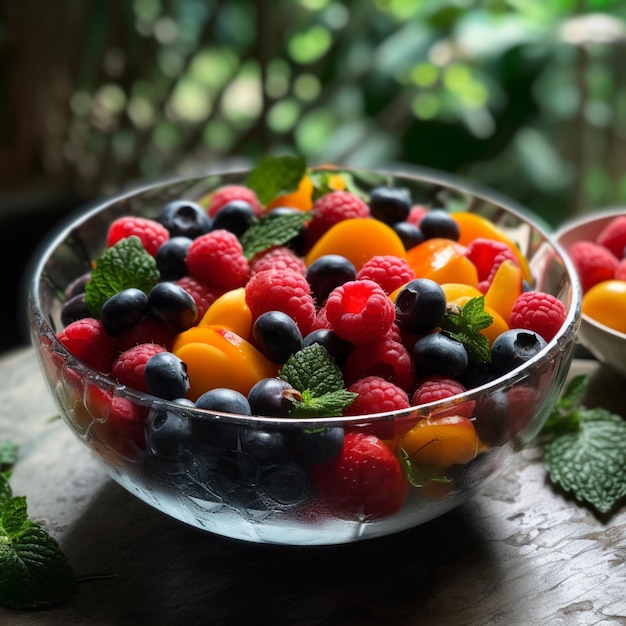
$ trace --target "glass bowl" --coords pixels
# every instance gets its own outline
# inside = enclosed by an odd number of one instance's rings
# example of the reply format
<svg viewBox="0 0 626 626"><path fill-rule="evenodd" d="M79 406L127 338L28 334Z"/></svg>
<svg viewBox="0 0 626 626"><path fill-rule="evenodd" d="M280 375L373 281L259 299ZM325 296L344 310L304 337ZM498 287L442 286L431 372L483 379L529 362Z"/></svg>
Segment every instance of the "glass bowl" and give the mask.
<svg viewBox="0 0 626 626"><path fill-rule="evenodd" d="M339 544L386 535L420 525L456 507L504 469L515 454L537 435L555 404L569 369L580 315L580 288L570 261L544 231L509 201L474 188L466 182L429 170L409 168L401 172L349 170L365 191L383 183L408 188L415 202L429 203L444 196L448 210L476 212L504 230L526 255L537 289L553 294L566 306L567 318L559 331L539 354L514 371L451 398L395 412L364 416L306 419L241 416L186 407L117 384L70 354L57 339L64 288L91 268L92 261L103 252L108 224L120 216L133 215L155 218L165 203L178 199L198 200L222 185L244 183L246 172L225 172L154 185L113 198L69 220L54 233L38 255L29 296L29 312L32 337L46 381L67 425L101 462L114 480L151 506L187 524L223 536L249 541L293 545ZM396 434L405 432L425 418L437 419L467 411L481 443L475 459L443 467L421 467L408 483L401 508L388 515L373 514L369 503L349 508L318 493L315 468L306 463L300 442L314 432L393 433L387 444L400 457ZM144 432L122 424L112 406L122 401L148 423L173 415L180 416L195 435L182 439L174 457L156 453L145 441ZM283 462L266 466L241 451L240 440L251 429L279 433L293 444L291 456Z"/></svg>
<svg viewBox="0 0 626 626"><path fill-rule="evenodd" d="M626 334L618 331L603 324L584 313L581 313L581 322L577 337L579 342L598 360L626 378ZM559 229L556 235L556 239L566 253L573 244L579 241L594 241L606 226L615 218L626 214L626 209L622 207L596 211L572 220L568 222Z"/></svg>

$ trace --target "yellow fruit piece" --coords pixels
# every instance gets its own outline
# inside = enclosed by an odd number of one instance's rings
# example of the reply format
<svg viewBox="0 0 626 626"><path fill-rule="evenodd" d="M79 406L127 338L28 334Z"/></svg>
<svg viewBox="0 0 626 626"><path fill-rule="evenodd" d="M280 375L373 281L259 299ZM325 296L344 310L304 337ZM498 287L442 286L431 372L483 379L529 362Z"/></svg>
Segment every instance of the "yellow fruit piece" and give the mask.
<svg viewBox="0 0 626 626"><path fill-rule="evenodd" d="M589 317L600 323L621 333L626 333L626 281L613 279L598 283L588 290L583 297L582 304L582 312Z"/></svg>
<svg viewBox="0 0 626 626"><path fill-rule="evenodd" d="M463 283L444 283L440 285L446 296L446 301L450 302L462 297L478 297L484 295L474 286Z"/></svg>
<svg viewBox="0 0 626 626"><path fill-rule="evenodd" d="M245 298L245 288L241 287L227 292L223 294L212 303L197 326L220 326L228 329L235 333L244 339L249 340L251 335L252 319L252 315L247 305Z"/></svg>
<svg viewBox="0 0 626 626"><path fill-rule="evenodd" d="M317 259L328 254L342 255L352 262L358 272L366 261L377 255L390 255L405 258L406 252L401 240L391 227L378 220L367 218L352 218L340 222L331 227L314 245L306 256L305 260L307 267Z"/></svg>
<svg viewBox="0 0 626 626"><path fill-rule="evenodd" d="M204 326L192 328L179 334L175 339L172 350L187 366L190 383L189 398L194 401L202 394L212 389L224 387L233 389L247 395L253 385L261 379L278 375L279 366L268 359L251 344L227 328L216 326Z"/></svg>
<svg viewBox="0 0 626 626"><path fill-rule="evenodd" d="M288 207L297 209L304 212L310 210L313 204L313 197L314 186L312 181L308 176L304 176L301 180L296 190L290 193L280 195L275 198L266 205L266 210L268 211L274 208L281 207Z"/></svg>
<svg viewBox="0 0 626 626"><path fill-rule="evenodd" d="M501 263L485 296L485 306L492 308L500 314L507 326L510 325L510 317L513 304L522 292L523 288L523 278L522 271L512 260L506 260Z"/></svg>
<svg viewBox="0 0 626 626"><path fill-rule="evenodd" d="M527 260L519 248L511 238L490 221L484 217L475 213L465 212L453 213L452 216L459 226L460 230L459 244L467 246L475 239L480 238L485 238L495 240L506 244L511 250L515 256L522 271L524 278L530 282L532 279Z"/></svg>

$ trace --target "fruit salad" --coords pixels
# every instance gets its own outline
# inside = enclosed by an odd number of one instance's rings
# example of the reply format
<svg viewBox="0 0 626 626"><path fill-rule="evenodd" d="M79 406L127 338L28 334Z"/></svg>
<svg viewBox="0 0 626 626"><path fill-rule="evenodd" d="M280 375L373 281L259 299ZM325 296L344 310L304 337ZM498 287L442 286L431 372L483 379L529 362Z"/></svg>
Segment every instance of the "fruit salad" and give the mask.
<svg viewBox="0 0 626 626"><path fill-rule="evenodd" d="M63 287L62 328L57 329L57 340L85 364L107 376L116 386L149 394L155 399L150 407L94 385L76 386L80 400L74 402L77 421L84 420L83 435L122 460L137 463L189 497L251 514L276 509L370 521L395 516L413 495L434 497L452 490L461 470L508 442L534 418L551 377L538 375L506 393L475 397L467 392L516 370L538 355L561 329L568 312L559 298L537 289L526 258L508 235L482 215L446 205L445 197L417 203L406 188L389 183L367 185L347 171L308 169L300 159L267 159L250 172L244 184L222 184L203 197L167 201L153 218L127 214L110 222L101 255L91 260L91 270ZM273 195L267 193L267 181L282 178Z"/></svg>

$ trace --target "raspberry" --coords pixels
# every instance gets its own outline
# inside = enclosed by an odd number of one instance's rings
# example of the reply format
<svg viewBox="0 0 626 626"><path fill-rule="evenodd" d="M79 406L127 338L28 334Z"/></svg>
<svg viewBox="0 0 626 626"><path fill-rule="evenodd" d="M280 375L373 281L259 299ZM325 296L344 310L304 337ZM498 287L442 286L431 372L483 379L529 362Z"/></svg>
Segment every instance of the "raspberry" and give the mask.
<svg viewBox="0 0 626 626"><path fill-rule="evenodd" d="M533 291L522 293L515 301L512 307L510 321L511 328L520 328L533 331L539 334L546 342L551 340L556 334L566 319L566 308L555 296L542 292Z"/></svg>
<svg viewBox="0 0 626 626"><path fill-rule="evenodd" d="M108 248L114 245L119 241L133 235L137 236L141 241L143 246L148 253L154 256L161 245L170 238L168 229L157 221L146 218L138 217L122 217L112 222L109 227L106 244Z"/></svg>
<svg viewBox="0 0 626 626"><path fill-rule="evenodd" d="M394 305L380 286L375 282L368 280L357 280L347 282L333 290L328 297L326 304L326 316L331 328L341 337L355 343L366 343L382 337L388 332L395 320L395 309Z"/></svg>
<svg viewBox="0 0 626 626"><path fill-rule="evenodd" d="M380 255L373 257L363 265L357 274L357 280L367 279L375 282L388 294L415 278L415 274L406 260L392 255Z"/></svg>
<svg viewBox="0 0 626 626"><path fill-rule="evenodd" d="M214 217L217 212L224 206L229 203L236 200L244 201L250 204L253 208L257 216L261 215L263 208L254 191L248 187L237 185L227 185L216 190L211 196L207 207L207 211L210 217Z"/></svg>
<svg viewBox="0 0 626 626"><path fill-rule="evenodd" d="M175 284L181 287L191 295L195 302L198 311L196 320L200 321L209 307L225 290L219 289L200 280L191 276L187 275L175 281Z"/></svg>
<svg viewBox="0 0 626 626"><path fill-rule="evenodd" d="M107 333L100 321L94 318L84 318L73 322L57 334L57 339L69 352L92 368L107 375L111 370L115 353L115 339Z"/></svg>
<svg viewBox="0 0 626 626"><path fill-rule="evenodd" d="M625 257L626 239L626 216L618 216L611 220L604 228L596 238L595 243L603 246L612 252L618 260Z"/></svg>
<svg viewBox="0 0 626 626"><path fill-rule="evenodd" d="M411 399L411 404L415 406L443 400L465 392L466 388L461 383L454 379L438 376L434 376L424 380L415 391ZM474 411L475 402L471 401L465 401L441 412L437 412L436 416L431 417L440 417L453 414L471 418Z"/></svg>
<svg viewBox="0 0 626 626"><path fill-rule="evenodd" d="M348 357L344 366L344 374L348 384L352 384L357 380L368 375L375 375L391 382L409 393L413 391L415 384L415 368L411 356L405 346L394 339L392 335L387 335L379 341L365 344L357 344Z"/></svg>
<svg viewBox="0 0 626 626"><path fill-rule="evenodd" d="M419 205L414 205L411 209L407 218L406 221L411 224L418 226L422 218L426 214L427 210L425 206Z"/></svg>
<svg viewBox="0 0 626 626"><path fill-rule="evenodd" d="M344 415L362 415L408 409L409 405L407 393L402 389L389 381L377 376L368 376L354 382L347 390L359 394L352 404L344 411Z"/></svg>
<svg viewBox="0 0 626 626"><path fill-rule="evenodd" d="M314 330L326 329L330 329L330 325L327 319L326 314L326 307L321 307L317 312L315 320L313 325L311 329L311 333Z"/></svg>
<svg viewBox="0 0 626 626"><path fill-rule="evenodd" d="M312 218L306 229L306 243L308 247L312 246L320 237L334 225L343 220L353 218L363 218L370 217L370 210L368 205L356 195L346 191L336 191L325 194L315 202L311 210Z"/></svg>
<svg viewBox="0 0 626 626"><path fill-rule="evenodd" d="M117 359L113 364L112 371L112 375L119 383L139 391L148 392L144 377L145 366L148 360L153 356L158 353L166 351L165 347L161 345L152 343L145 343L133 347L120 354Z"/></svg>
<svg viewBox="0 0 626 626"><path fill-rule="evenodd" d="M306 276L306 266L303 260L296 255L291 249L285 246L276 246L256 255L251 262L251 275L267 270L276 269L280 270L288 268L296 271Z"/></svg>
<svg viewBox="0 0 626 626"><path fill-rule="evenodd" d="M116 337L116 349L119 354L137 345L144 343L153 343L162 345L168 350L176 333L154 317L144 317L134 327L127 331Z"/></svg>
<svg viewBox="0 0 626 626"><path fill-rule="evenodd" d="M241 245L234 234L225 230L216 230L199 237L192 241L187 254L187 265L189 274L210 285L226 290L234 289L244 285L250 270L248 262L243 253Z"/></svg>
<svg viewBox="0 0 626 626"><path fill-rule="evenodd" d="M616 269L614 277L617 281L618 280L626 281L626 259L622 259L619 263Z"/></svg>
<svg viewBox="0 0 626 626"><path fill-rule="evenodd" d="M292 269L285 269L281 270L266 270L253 275L245 286L246 302L251 312L254 321L263 313L274 310L282 311L293 318L304 337L309 333L313 327L316 316L315 304L306 278Z"/></svg>
<svg viewBox="0 0 626 626"><path fill-rule="evenodd" d="M514 254L509 247L505 243L485 238L477 238L470 242L467 248L466 257L476 266L479 281L489 280L490 274L494 274L500 263L506 259L513 260L517 265L517 260Z"/></svg>
<svg viewBox="0 0 626 626"><path fill-rule="evenodd" d="M579 241L572 245L568 251L571 259L577 271L581 284L583 292L588 291L591 287L600 282L614 278L619 261L612 252L603 246L589 241Z"/></svg>

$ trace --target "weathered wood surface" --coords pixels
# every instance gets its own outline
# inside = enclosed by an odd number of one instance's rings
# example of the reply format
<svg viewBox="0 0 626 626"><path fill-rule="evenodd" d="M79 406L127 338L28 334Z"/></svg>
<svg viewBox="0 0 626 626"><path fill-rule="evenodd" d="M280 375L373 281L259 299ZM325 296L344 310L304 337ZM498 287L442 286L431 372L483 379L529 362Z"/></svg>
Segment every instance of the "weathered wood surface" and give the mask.
<svg viewBox="0 0 626 626"><path fill-rule="evenodd" d="M497 481L458 509L418 528L393 536L345 546L296 548L250 544L224 539L189 528L148 507L113 482L61 421L48 419L56 413L31 349L24 349L0 358L0 439L10 438L20 444L21 453L11 481L15 495L26 495L31 517L42 524L59 542L77 576L108 574L112 576L81 583L79 593L60 608L36 612L0 611L0 623L12 626L39 624L226 624L319 625L420 624L498 624L515 625L626 624L626 508L606 522L548 486L538 447L527 449ZM595 372L587 404L599 401L613 409L622 405L624 382L590 361L575 361L572 372Z"/></svg>

